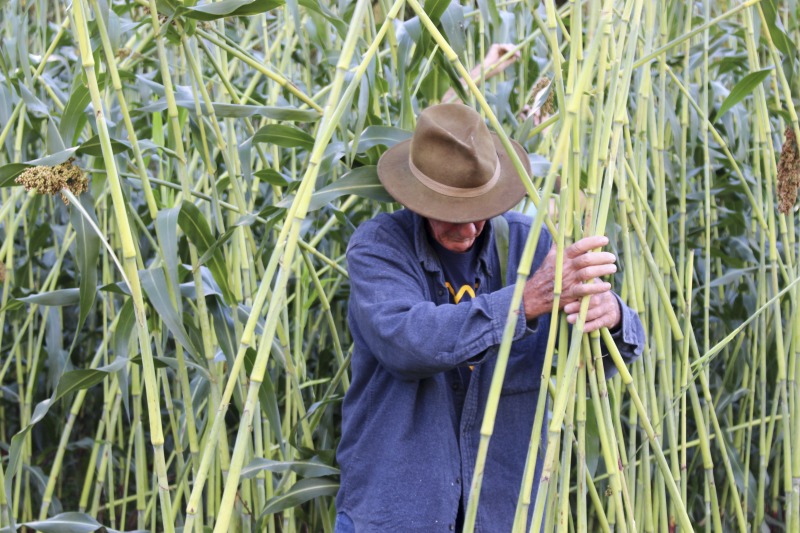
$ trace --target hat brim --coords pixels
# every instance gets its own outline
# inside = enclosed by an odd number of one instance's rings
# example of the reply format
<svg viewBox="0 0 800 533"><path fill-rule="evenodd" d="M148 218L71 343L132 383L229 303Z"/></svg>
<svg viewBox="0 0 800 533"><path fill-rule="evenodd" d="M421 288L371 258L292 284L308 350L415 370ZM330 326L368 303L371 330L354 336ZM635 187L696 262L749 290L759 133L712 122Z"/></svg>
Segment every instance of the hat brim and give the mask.
<svg viewBox="0 0 800 533"><path fill-rule="evenodd" d="M454 223L462 223L486 220L510 210L526 195L526 189L497 134L491 133L501 168L497 184L485 193L475 197L454 197L441 194L427 187L414 176L409 167L409 155L411 140L402 141L386 151L379 160L377 170L380 181L389 194L397 201L411 210L427 218ZM531 171L527 152L514 140L510 141L530 176Z"/></svg>

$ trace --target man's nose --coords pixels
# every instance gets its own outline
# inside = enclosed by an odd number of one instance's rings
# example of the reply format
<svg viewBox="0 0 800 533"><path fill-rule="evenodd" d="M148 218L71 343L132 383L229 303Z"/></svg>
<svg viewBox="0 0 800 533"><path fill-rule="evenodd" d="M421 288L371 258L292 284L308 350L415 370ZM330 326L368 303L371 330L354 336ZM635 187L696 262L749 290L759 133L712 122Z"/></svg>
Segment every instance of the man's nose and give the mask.
<svg viewBox="0 0 800 533"><path fill-rule="evenodd" d="M458 233L460 237L465 238L473 237L477 236L477 228L475 223L465 223L458 226Z"/></svg>

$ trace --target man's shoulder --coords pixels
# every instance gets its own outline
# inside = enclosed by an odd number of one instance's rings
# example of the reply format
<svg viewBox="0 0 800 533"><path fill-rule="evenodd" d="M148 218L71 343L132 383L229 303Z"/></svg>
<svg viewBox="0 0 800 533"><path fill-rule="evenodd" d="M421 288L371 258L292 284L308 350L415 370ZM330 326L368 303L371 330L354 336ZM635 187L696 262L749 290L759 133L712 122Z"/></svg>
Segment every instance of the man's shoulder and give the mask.
<svg viewBox="0 0 800 533"><path fill-rule="evenodd" d="M398 244L402 242L413 242L414 222L413 213L406 209L403 209L392 213L382 213L367 221L360 224L350 239L348 249L358 245L379 243L390 244Z"/></svg>

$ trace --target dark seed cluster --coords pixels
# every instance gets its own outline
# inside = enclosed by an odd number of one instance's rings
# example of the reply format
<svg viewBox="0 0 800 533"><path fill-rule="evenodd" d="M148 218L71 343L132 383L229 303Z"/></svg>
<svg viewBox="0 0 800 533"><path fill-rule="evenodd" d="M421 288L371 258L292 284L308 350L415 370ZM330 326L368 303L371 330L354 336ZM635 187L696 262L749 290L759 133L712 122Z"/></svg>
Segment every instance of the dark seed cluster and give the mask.
<svg viewBox="0 0 800 533"><path fill-rule="evenodd" d="M15 182L24 186L26 190L35 190L41 194L60 194L63 201L68 205L68 199L61 191L66 188L76 196L88 190L88 180L81 169L74 164L74 157L56 166L37 166L26 169L20 176L16 178Z"/></svg>
<svg viewBox="0 0 800 533"><path fill-rule="evenodd" d="M798 148L796 136L791 126L788 126L785 132L785 141L783 145L778 164L777 175L777 187L779 202L779 211L787 215L791 210L796 200L798 188L800 185L800 157L798 154Z"/></svg>

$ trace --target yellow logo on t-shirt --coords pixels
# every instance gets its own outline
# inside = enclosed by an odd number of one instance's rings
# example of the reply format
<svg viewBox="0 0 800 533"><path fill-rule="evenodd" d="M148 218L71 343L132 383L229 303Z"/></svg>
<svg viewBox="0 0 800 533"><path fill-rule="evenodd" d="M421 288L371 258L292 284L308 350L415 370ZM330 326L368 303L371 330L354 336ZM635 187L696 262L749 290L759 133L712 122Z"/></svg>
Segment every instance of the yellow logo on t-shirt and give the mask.
<svg viewBox="0 0 800 533"><path fill-rule="evenodd" d="M464 296L465 294L469 295L472 300L476 295L474 291L478 289L479 283L476 281L474 288L469 285L465 284L459 288L457 293L449 282L445 283L446 287L452 296L455 304L458 304Z"/></svg>

